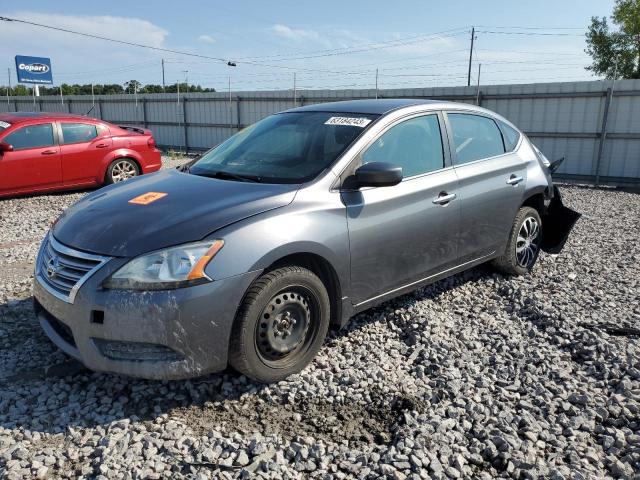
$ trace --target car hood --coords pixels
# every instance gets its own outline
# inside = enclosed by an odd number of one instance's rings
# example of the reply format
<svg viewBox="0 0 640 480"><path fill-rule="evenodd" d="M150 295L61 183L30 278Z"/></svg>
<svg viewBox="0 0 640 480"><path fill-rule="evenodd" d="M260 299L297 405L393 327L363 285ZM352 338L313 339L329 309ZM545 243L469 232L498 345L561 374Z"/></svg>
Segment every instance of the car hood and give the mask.
<svg viewBox="0 0 640 480"><path fill-rule="evenodd" d="M81 250L109 256L131 257L166 247L203 239L212 232L230 224L260 213L287 205L292 202L299 185L295 184L267 184L214 179L179 172L175 170L165 170L157 173L143 176L101 189L88 195L64 212L52 229L53 236L65 245ZM166 194L155 200L151 197L145 197L138 203L129 203L133 199L150 192Z"/></svg>

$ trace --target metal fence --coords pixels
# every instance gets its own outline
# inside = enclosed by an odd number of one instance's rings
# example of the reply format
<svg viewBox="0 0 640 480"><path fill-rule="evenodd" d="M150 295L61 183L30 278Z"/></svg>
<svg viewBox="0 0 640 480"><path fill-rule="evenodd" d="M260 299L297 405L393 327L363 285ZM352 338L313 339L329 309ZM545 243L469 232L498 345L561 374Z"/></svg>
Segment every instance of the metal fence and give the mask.
<svg viewBox="0 0 640 480"><path fill-rule="evenodd" d="M479 90L474 87L453 87L406 89L389 89L376 91L378 98L402 97L440 99L479 104L504 116L522 129L551 160L564 156L566 160L558 172L558 177L579 182L637 186L640 182L640 80L622 80L614 83L607 81L481 86ZM12 97L0 104L0 111L58 111L85 114L117 124L138 124L152 129L159 146L192 152L204 150L222 141L238 130L272 113L298 105L361 98L374 98L376 90L319 90L297 92L295 99L292 91L183 94L162 94L90 96L48 97Z"/></svg>

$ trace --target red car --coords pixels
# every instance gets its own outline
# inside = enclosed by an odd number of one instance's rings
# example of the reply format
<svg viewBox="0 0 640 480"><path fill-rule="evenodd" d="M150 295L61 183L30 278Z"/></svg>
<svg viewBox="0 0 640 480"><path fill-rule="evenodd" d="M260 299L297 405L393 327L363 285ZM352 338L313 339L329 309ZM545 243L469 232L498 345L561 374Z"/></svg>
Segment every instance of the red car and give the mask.
<svg viewBox="0 0 640 480"><path fill-rule="evenodd" d="M5 196L66 189L83 188L122 181L141 174L157 171L161 166L160 152L156 147L154 138L149 130L133 127L118 126L84 116L58 113L16 113L0 114L0 196Z"/></svg>

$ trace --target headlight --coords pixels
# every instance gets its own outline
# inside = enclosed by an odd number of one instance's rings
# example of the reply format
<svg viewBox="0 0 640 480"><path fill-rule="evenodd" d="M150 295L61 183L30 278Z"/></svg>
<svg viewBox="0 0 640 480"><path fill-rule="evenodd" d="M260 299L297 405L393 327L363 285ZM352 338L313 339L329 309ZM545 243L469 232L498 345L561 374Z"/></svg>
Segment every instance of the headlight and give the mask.
<svg viewBox="0 0 640 480"><path fill-rule="evenodd" d="M130 261L114 273L103 283L103 287L115 289L150 290L161 290L178 288L211 281L204 271L209 262L224 245L224 240L213 240L200 242L173 247L143 255Z"/></svg>

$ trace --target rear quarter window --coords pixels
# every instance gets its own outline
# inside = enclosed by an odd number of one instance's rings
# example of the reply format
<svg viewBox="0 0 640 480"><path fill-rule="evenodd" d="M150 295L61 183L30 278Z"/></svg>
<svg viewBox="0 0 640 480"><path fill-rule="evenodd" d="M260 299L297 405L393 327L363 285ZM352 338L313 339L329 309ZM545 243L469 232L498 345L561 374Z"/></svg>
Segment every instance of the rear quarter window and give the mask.
<svg viewBox="0 0 640 480"><path fill-rule="evenodd" d="M510 152L514 150L518 144L520 139L520 133L516 130L504 122L498 121L500 127L502 131L505 145L506 152Z"/></svg>

